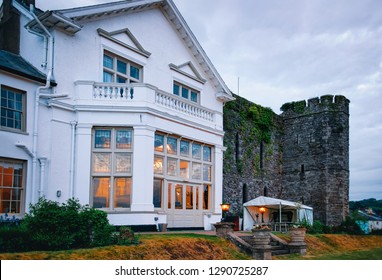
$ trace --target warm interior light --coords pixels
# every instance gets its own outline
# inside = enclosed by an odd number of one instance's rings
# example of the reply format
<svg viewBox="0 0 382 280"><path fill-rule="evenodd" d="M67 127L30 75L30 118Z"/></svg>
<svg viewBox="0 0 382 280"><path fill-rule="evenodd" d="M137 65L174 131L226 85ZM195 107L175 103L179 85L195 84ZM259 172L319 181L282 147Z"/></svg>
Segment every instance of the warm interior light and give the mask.
<svg viewBox="0 0 382 280"><path fill-rule="evenodd" d="M259 210L262 214L263 213L267 210L263 207L260 207Z"/></svg>

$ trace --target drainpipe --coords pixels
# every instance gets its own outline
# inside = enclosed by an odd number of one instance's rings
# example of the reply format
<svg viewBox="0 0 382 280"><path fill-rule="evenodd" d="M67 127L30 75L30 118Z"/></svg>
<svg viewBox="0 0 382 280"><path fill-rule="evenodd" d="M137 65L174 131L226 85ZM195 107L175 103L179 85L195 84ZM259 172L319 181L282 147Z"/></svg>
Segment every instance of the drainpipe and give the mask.
<svg viewBox="0 0 382 280"><path fill-rule="evenodd" d="M48 57L47 62L48 68L47 77L45 86L41 86L36 89L35 100L34 122L33 129L33 136L32 153L33 157L32 162L32 178L31 203L36 202L35 194L36 188L37 160L38 161L37 155L38 139L38 131L39 109L39 102L41 91L51 88L50 82L53 74L53 69L52 65L53 57ZM34 7L31 3L30 8L30 13L45 33L44 37L48 39L48 51L51 56L53 55L53 37L45 27L34 13ZM39 192L39 197L43 197L43 186L40 185Z"/></svg>

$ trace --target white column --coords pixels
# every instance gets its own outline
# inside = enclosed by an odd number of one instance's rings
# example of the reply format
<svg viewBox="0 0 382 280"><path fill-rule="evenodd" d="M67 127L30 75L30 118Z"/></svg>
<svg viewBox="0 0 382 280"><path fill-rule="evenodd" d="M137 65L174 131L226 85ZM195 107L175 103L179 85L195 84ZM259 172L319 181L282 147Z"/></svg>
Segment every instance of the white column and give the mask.
<svg viewBox="0 0 382 280"><path fill-rule="evenodd" d="M75 161L75 182L73 188L73 193L74 197L79 199L81 204L88 204L90 195L90 179L89 172L91 169L91 146L92 140L91 136L92 130L92 126L89 124L78 124L76 134L76 147L75 154L76 152Z"/></svg>
<svg viewBox="0 0 382 280"><path fill-rule="evenodd" d="M216 145L214 150L215 152L215 176L214 180L215 184L214 189L214 208L212 209L214 213L222 213L221 207L223 192L223 155L224 147Z"/></svg>
<svg viewBox="0 0 382 280"><path fill-rule="evenodd" d="M133 159L133 167L132 190L132 196L131 211L154 211L153 198L153 173L154 151L154 141L155 129L148 126L134 126Z"/></svg>

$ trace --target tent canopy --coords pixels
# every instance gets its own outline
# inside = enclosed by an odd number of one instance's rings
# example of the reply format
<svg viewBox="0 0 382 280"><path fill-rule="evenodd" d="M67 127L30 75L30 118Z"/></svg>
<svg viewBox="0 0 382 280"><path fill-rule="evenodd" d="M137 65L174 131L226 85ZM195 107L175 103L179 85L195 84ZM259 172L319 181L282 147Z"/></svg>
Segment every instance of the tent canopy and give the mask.
<svg viewBox="0 0 382 280"><path fill-rule="evenodd" d="M299 203L273 198L262 196L260 196L243 204L244 208L243 222L244 224L244 230L250 230L254 224L264 223L271 224L278 224L297 223L304 220L311 224L313 223L313 208ZM266 209L264 213L260 213L260 208L263 207ZM288 216L290 220L286 219L284 213Z"/></svg>
<svg viewBox="0 0 382 280"><path fill-rule="evenodd" d="M297 204L299 203L279 199L262 196L260 196L243 204L243 206L247 207L250 206L264 207L274 209L279 209L280 205L280 203L283 209L298 209L296 208L308 209L313 210L313 208L302 204Z"/></svg>

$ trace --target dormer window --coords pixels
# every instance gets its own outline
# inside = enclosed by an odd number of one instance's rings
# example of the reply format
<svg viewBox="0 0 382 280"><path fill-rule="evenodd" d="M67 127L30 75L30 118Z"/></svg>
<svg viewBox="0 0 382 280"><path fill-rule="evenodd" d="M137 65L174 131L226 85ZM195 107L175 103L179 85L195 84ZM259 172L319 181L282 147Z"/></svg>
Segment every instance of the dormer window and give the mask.
<svg viewBox="0 0 382 280"><path fill-rule="evenodd" d="M199 91L196 90L181 84L176 82L174 82L173 87L173 94L189 100L193 102L198 103L199 101Z"/></svg>
<svg viewBox="0 0 382 280"><path fill-rule="evenodd" d="M118 56L108 52L103 55L103 82L108 83L127 83L142 82L142 71L143 67L137 64L122 58Z"/></svg>

